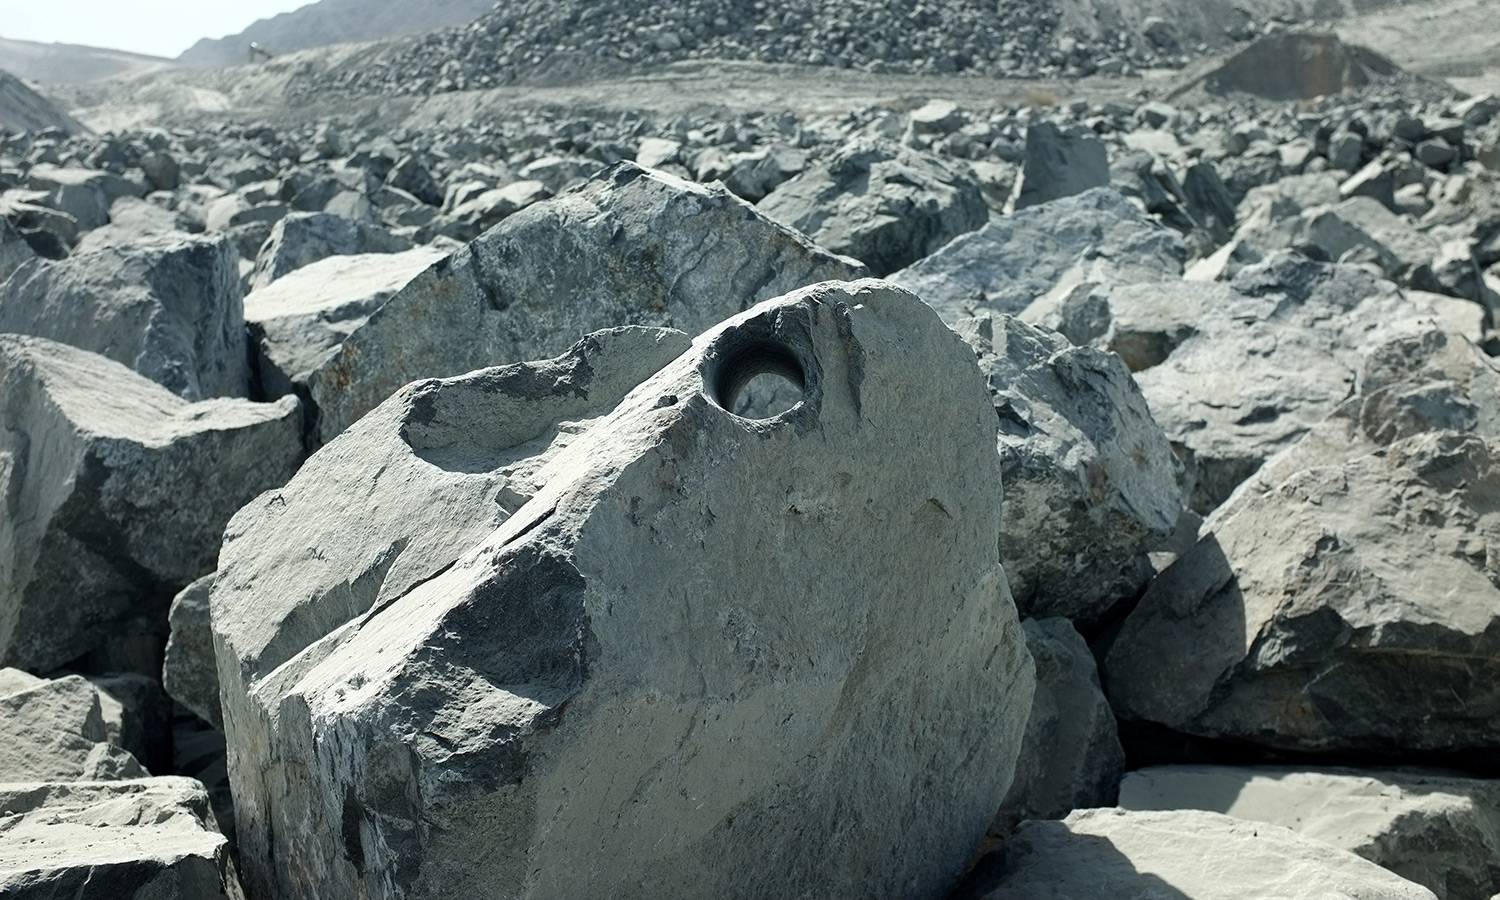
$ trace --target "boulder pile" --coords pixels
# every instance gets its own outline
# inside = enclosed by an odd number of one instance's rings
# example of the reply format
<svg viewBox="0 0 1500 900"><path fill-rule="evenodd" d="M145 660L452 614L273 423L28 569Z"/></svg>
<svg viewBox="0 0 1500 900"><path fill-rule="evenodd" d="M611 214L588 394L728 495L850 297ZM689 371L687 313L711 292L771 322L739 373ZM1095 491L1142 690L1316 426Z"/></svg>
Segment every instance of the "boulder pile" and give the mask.
<svg viewBox="0 0 1500 900"><path fill-rule="evenodd" d="M1013 898L1066 895L1491 900L1500 892L1500 445L1500 102L1380 73L1356 53L1340 71L1287 72L1297 101L1241 98L1227 68L1193 106L1164 94L1047 106L965 107L939 97L835 112L596 114L561 106L422 129L328 116L72 136L55 127L0 134L0 726L0 894L22 898L768 897ZM480 34L490 54L545 34L557 54L704 53L739 42L771 54L854 52L815 5L695 7L672 29L618 6L518 5L409 45L449 56L453 72L412 56L423 78L459 79ZM976 43L1030 6L911 9L917 39L962 22ZM510 59L489 70L502 81L547 61ZM1062 26L1039 13L1013 39Z"/></svg>

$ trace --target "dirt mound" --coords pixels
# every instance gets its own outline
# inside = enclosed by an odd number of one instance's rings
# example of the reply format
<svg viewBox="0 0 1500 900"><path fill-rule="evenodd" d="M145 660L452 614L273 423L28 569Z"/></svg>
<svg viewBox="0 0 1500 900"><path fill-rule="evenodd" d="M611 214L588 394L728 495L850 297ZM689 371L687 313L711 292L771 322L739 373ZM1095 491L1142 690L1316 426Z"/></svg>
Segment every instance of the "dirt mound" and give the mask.
<svg viewBox="0 0 1500 900"><path fill-rule="evenodd" d="M88 129L60 109L50 101L33 90L18 78L0 69L0 132L35 132L50 128L58 128L69 134L88 133Z"/></svg>

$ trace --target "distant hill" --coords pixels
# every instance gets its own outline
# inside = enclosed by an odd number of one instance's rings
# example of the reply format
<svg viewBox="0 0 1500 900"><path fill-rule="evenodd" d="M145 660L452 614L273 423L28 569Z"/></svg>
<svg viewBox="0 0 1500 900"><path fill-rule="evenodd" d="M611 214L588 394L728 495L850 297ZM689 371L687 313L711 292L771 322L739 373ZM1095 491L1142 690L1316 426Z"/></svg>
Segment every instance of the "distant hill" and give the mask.
<svg viewBox="0 0 1500 900"><path fill-rule="evenodd" d="M0 132L38 131L56 126L69 134L88 133L88 129L65 113L49 100L41 96L17 78L4 70L0 70Z"/></svg>
<svg viewBox="0 0 1500 900"><path fill-rule="evenodd" d="M201 40L178 57L177 63L196 66L226 66L246 63L250 43L254 42L274 54L332 44L376 40L465 24L491 9L495 0L430 0L416 4L405 0L320 0L293 11L257 21L238 34L222 38Z"/></svg>
<svg viewBox="0 0 1500 900"><path fill-rule="evenodd" d="M78 83L133 76L173 66L173 60L118 50L63 43L46 43L0 38L0 58L6 70L19 77L43 83Z"/></svg>

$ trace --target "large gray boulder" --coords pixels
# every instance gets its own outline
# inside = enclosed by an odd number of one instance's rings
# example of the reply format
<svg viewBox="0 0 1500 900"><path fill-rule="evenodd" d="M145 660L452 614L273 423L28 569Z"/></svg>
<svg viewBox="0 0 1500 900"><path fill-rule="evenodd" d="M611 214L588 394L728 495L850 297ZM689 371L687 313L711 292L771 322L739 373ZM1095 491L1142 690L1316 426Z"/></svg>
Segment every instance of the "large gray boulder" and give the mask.
<svg viewBox="0 0 1500 900"><path fill-rule="evenodd" d="M979 309L1016 315L1050 291L1064 292L1083 282L1122 284L1178 278L1187 255L1180 236L1145 216L1118 193L1108 188L1097 188L1081 194L1013 213L955 240L933 254L893 274L890 280L920 295L950 323Z"/></svg>
<svg viewBox="0 0 1500 900"><path fill-rule="evenodd" d="M202 785L189 778L163 777L113 782L35 783L0 783L0 821L4 822L5 841L0 842L0 895L18 900L242 900L227 839L219 832Z"/></svg>
<svg viewBox="0 0 1500 900"><path fill-rule="evenodd" d="M796 232L776 224L721 187L705 187L622 162L599 174L582 188L517 213L458 252L420 274L342 343L339 352L307 375L308 394L319 418L314 440L325 443L408 381L555 355L592 330L628 324L674 327L693 335L756 302L811 283L859 277L864 267L816 247Z"/></svg>
<svg viewBox="0 0 1500 900"><path fill-rule="evenodd" d="M178 589L214 568L224 526L239 507L264 490L281 485L291 476L301 458L300 411L293 397L269 405L225 398L190 403L118 364L86 351L38 338L0 334L0 384L6 399L6 428L0 436L0 470L8 499L0 524L0 663L39 671L55 668L91 650L141 635L165 637L167 603Z"/></svg>
<svg viewBox="0 0 1500 900"><path fill-rule="evenodd" d="M1020 210L1109 185L1112 178L1105 145L1091 135L1065 133L1051 122L1037 122L1027 129L1021 176L1017 186L1014 208Z"/></svg>
<svg viewBox="0 0 1500 900"><path fill-rule="evenodd" d="M811 287L756 307L707 332L591 427L571 426L542 457L550 432L517 448L502 411L577 392L519 367L511 390L474 391L428 381L397 394L409 449L489 494L493 531L473 513L421 558L458 557L432 577L406 564L407 540L378 555L363 508L406 488L368 457L343 477L365 484L324 514L336 540L308 535L303 512L261 501L234 521L211 602L247 884L255 897L601 896L628 897L945 896L970 858L1007 789L1032 695L1031 666L997 558L999 463L993 449L993 410L969 349L917 298L876 282ZM726 412L747 379L765 372L801 383L801 402L771 419L747 419ZM287 572L260 551L310 539L321 554L303 554ZM305 600L279 586L319 578L334 590ZM370 441L363 422L349 439ZM341 453L342 437L318 455Z"/></svg>
<svg viewBox="0 0 1500 900"><path fill-rule="evenodd" d="M1373 349L1359 374L1360 391L1294 446L1273 458L1203 523L1197 544L1153 581L1104 660L1104 682L1118 713L1189 733L1309 751L1492 753L1500 738L1487 711L1500 700L1495 687L1500 673L1500 595L1483 547L1497 536L1495 449L1500 438L1500 372L1476 347L1433 329Z"/></svg>
<svg viewBox="0 0 1500 900"><path fill-rule="evenodd" d="M172 699L180 703L206 722L222 729L222 718L210 615L210 597L215 575L208 574L188 585L173 598L168 614L169 637L164 652L162 676L162 687Z"/></svg>
<svg viewBox="0 0 1500 900"><path fill-rule="evenodd" d="M1233 290L1226 284L1173 280L1133 284L1083 283L1060 295L1054 293L1023 310L1019 319L1059 332L1075 345L1096 347L1119 355L1131 372L1137 373L1163 362L1187 339L1197 334L1205 321L1212 321L1212 312L1234 304Z"/></svg>
<svg viewBox="0 0 1500 900"><path fill-rule="evenodd" d="M1170 900L1435 900L1433 893L1351 853L1280 827L1203 811L1135 812L1113 808L1077 811L1064 820L1025 822L1012 838L982 861L953 900L1035 900L1039 898L1127 897Z"/></svg>
<svg viewBox="0 0 1500 900"><path fill-rule="evenodd" d="M27 176L27 187L47 192L47 205L71 215L77 222L81 230L93 229L108 223L110 206L118 198L131 195L139 196L145 193L144 187L111 172L79 166L60 167L48 164L40 164L32 168Z"/></svg>
<svg viewBox="0 0 1500 900"><path fill-rule="evenodd" d="M1181 766L1156 766L1129 773L1120 785L1119 806L1135 810L1202 809L1289 828L1303 835L1356 854L1430 890L1441 900L1490 900L1500 889L1500 782L1399 770L1339 769L1302 770L1278 767Z"/></svg>
<svg viewBox="0 0 1500 900"><path fill-rule="evenodd" d="M1153 413L1190 469L1189 506L1206 515L1269 457L1291 445L1322 420L1351 392L1363 353L1390 337L1431 327L1433 310L1402 295L1395 286L1359 268L1318 263L1293 253L1281 253L1236 275L1229 292L1205 290L1202 297L1216 303L1164 361L1135 375Z"/></svg>
<svg viewBox="0 0 1500 900"><path fill-rule="evenodd" d="M999 551L1022 615L1070 617L1085 633L1097 629L1116 604L1137 596L1154 574L1147 553L1172 532L1181 511L1178 465L1167 439L1127 369L1117 356L1088 347L1074 347L1061 335L1036 328L1010 316L988 314L958 321L954 328L975 349L998 415L998 443L1005 493Z"/></svg>
<svg viewBox="0 0 1500 900"><path fill-rule="evenodd" d="M78 674L50 680L28 675L18 669L0 669L0 731L6 738L0 745L0 781L106 780L143 777L148 775L135 757L110 739L99 690ZM0 870L4 867L4 854L0 852Z"/></svg>
<svg viewBox="0 0 1500 900"><path fill-rule="evenodd" d="M1125 769L1125 754L1119 739L1115 717L1101 689L1095 662L1089 647L1067 619L1057 618L1023 620L1027 644L1036 666L1036 690L1012 784L991 828L1007 834L1025 819L1061 819L1076 809L1114 806Z"/></svg>
<svg viewBox="0 0 1500 900"><path fill-rule="evenodd" d="M770 218L801 230L821 246L860 260L880 277L905 267L937 250L958 236L983 226L990 214L979 187L972 177L943 159L887 140L860 138L839 149L828 160L793 177L760 200L756 207Z"/></svg>
<svg viewBox="0 0 1500 900"><path fill-rule="evenodd" d="M448 255L435 248L421 247L402 252L330 256L297 269L247 294L243 305L256 351L256 372L262 392L269 397L295 393L305 395L311 375L338 353L342 342L368 321L369 317L424 270Z"/></svg>
<svg viewBox="0 0 1500 900"><path fill-rule="evenodd" d="M381 228L325 212L293 212L278 220L272 228L270 236L255 259L255 267L250 279L250 291L263 287L293 271L330 256L395 253L412 249L411 240L392 235Z"/></svg>
<svg viewBox="0 0 1500 900"><path fill-rule="evenodd" d="M146 238L138 242L117 244L55 262L38 259L22 265L0 287L0 331L35 335L99 353L125 365L188 400L247 395L249 371L237 259L234 248L224 239L181 234Z"/></svg>

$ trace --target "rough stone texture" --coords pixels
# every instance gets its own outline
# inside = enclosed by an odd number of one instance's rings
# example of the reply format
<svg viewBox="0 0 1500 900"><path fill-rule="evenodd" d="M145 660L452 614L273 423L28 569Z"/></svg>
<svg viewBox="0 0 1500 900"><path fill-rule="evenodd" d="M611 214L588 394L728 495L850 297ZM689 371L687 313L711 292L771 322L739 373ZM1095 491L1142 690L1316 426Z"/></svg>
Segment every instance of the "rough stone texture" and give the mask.
<svg viewBox="0 0 1500 900"><path fill-rule="evenodd" d="M292 397L270 405L225 398L189 403L118 364L91 353L38 338L0 335L0 385L6 398L6 427L0 440L0 478L8 498L0 534L0 664L43 670L57 667L86 652L135 635L165 635L165 611L172 595L188 582L214 569L223 527L238 508L261 491L285 483L301 457L300 410Z"/></svg>
<svg viewBox="0 0 1500 900"><path fill-rule="evenodd" d="M1085 641L1065 618L1059 617L1022 621L1028 647L1036 666L1036 691L1012 785L991 827L1005 834L1025 819L1060 819L1075 809L1114 806L1126 760L1119 740L1115 718L1101 689L1094 658Z"/></svg>
<svg viewBox="0 0 1500 900"><path fill-rule="evenodd" d="M1018 183L1014 208L1019 210L1082 193L1090 189L1104 187L1110 184L1110 169L1105 145L1091 136L1067 134L1050 122L1038 122L1027 129L1021 176Z"/></svg>
<svg viewBox="0 0 1500 900"><path fill-rule="evenodd" d="M224 836L218 833L203 786L190 778L164 777L122 782L0 783L0 822L4 823L5 840L0 843L0 895L17 900L52 900L59 897L80 900L239 900L243 897L234 874L230 850Z"/></svg>
<svg viewBox="0 0 1500 900"><path fill-rule="evenodd" d="M1084 283L1061 295L1056 294L1032 304L1018 317L1039 326L1056 330L1076 345L1096 347L1119 355L1131 372L1140 372L1165 361L1183 342L1199 332L1200 323L1214 310L1232 304L1232 289L1225 284L1181 281L1164 281L1122 285Z"/></svg>
<svg viewBox="0 0 1500 900"><path fill-rule="evenodd" d="M38 256L19 232L5 218L0 218L0 282L4 282L7 277L24 263Z"/></svg>
<svg viewBox="0 0 1500 900"><path fill-rule="evenodd" d="M771 218L801 230L821 246L863 261L875 275L883 276L916 262L960 235L977 229L989 219L989 209L975 180L948 161L885 139L858 139L837 150L826 163L816 165L780 185L757 204L757 208Z"/></svg>
<svg viewBox="0 0 1500 900"><path fill-rule="evenodd" d="M0 288L0 331L40 336L99 353L130 367L187 400L246 395L249 375L240 283L234 248L224 238L173 235L116 245L55 262L38 260L22 265Z"/></svg>
<svg viewBox="0 0 1500 900"><path fill-rule="evenodd" d="M99 692L102 713L109 741L124 748L151 772L166 773L170 771L172 753L170 732L171 700L162 689L159 673L113 672L109 674L90 674L85 676Z"/></svg>
<svg viewBox="0 0 1500 900"><path fill-rule="evenodd" d="M1441 900L1488 900L1500 891L1500 782L1405 771L1337 769L1303 770L1277 767L1159 766L1128 773L1120 786L1119 806L1137 810L1201 809L1286 827L1308 837L1354 853L1431 890Z"/></svg>
<svg viewBox="0 0 1500 900"><path fill-rule="evenodd" d="M492 534L482 518L417 533L432 560L459 558L434 577L405 566L409 543L357 537L372 524L358 509L371 484L397 478L367 454L343 475L366 490L333 492L355 507L322 516L331 539L309 535L304 517L263 501L234 521L211 602L247 883L257 896L749 896L944 897L972 853L1007 789L1032 693L1031 669L997 558L999 461L993 450L993 410L969 349L916 298L877 282L817 286L758 306L713 329L526 477L536 494L497 492L517 509ZM463 390L445 403L443 381L406 389L384 411L408 404L401 438L489 493L523 454L544 452L547 438L496 453L513 438L491 433L511 395ZM749 420L726 413L746 375L780 371L804 384L800 404L769 420ZM366 443L373 416L318 454L297 479L309 484L320 460ZM518 375L521 398L573 393L565 382ZM259 551L297 543L319 547L289 567ZM317 578L330 593L304 601L279 586ZM484 516L502 518L500 505L470 501Z"/></svg>
<svg viewBox="0 0 1500 900"><path fill-rule="evenodd" d="M0 745L0 781L70 780L102 780L144 777L147 773L132 754L110 741L98 690L81 676L73 675L53 680L37 678L15 669L0 669L0 730L6 737ZM0 867L4 866L4 853L0 851Z"/></svg>
<svg viewBox="0 0 1500 900"><path fill-rule="evenodd" d="M395 253L332 256L304 266L251 293L245 298L245 314L256 348L257 376L264 394L272 397L304 392L311 374L337 354L341 343L418 274L447 255L440 250L424 247Z"/></svg>
<svg viewBox="0 0 1500 900"><path fill-rule="evenodd" d="M1094 630L1118 602L1135 597L1154 574L1147 556L1156 541L1171 534L1182 508L1176 477L1179 464L1129 372L1119 358L1092 348L1072 346L1065 338L1010 317L987 315L958 321L954 329L974 347L989 385L998 419L998 443L1005 493L999 551L1022 615L1067 616L1086 632Z"/></svg>
<svg viewBox="0 0 1500 900"><path fill-rule="evenodd" d="M725 189L692 184L623 162L607 169L583 188L519 212L460 251L419 275L344 341L338 354L308 375L308 393L318 412L317 440L325 443L408 381L556 354L590 331L623 324L667 326L695 334L756 302L817 281L855 279L865 270L855 262L826 252L791 230L771 222Z"/></svg>
<svg viewBox="0 0 1500 900"><path fill-rule="evenodd" d="M163 687L170 696L208 723L222 729L222 720L216 664L214 655L209 600L215 575L208 574L188 585L173 600L168 613L169 637L165 650L162 678Z"/></svg>
<svg viewBox="0 0 1500 900"><path fill-rule="evenodd" d="M928 257L890 276L892 281L918 294L950 323L979 309L1016 315L1051 290L1064 292L1083 282L1123 284L1180 277L1186 252L1178 235L1146 217L1114 190L1102 188L1021 211L991 222L979 230L960 237Z"/></svg>
<svg viewBox="0 0 1500 900"><path fill-rule="evenodd" d="M411 249L411 240L394 236L380 228L325 212L290 213L276 222L267 241L255 259L255 268L250 279L250 290L263 287L293 271L330 256L387 253L395 253Z"/></svg>
<svg viewBox="0 0 1500 900"><path fill-rule="evenodd" d="M1311 210L1306 214L1306 239L1321 249L1333 260L1358 258L1361 253L1370 254L1383 273L1392 279L1409 280L1419 267L1430 265L1439 252L1439 244L1431 237L1421 232L1373 198L1357 195L1323 211Z"/></svg>
<svg viewBox="0 0 1500 900"><path fill-rule="evenodd" d="M1077 811L1061 822L1035 821L1022 824L1013 838L981 862L954 900L1035 900L1039 898L1136 897L1154 900L1435 900L1431 892L1353 854L1274 825L1255 823L1205 811L1138 812L1115 809Z"/></svg>
<svg viewBox="0 0 1500 900"><path fill-rule="evenodd" d="M1280 253L1261 264L1243 269L1231 283L1231 293L1204 294L1219 304L1196 322L1196 333L1184 340L1163 362L1135 376L1153 414L1190 468L1190 507L1204 515L1218 505L1268 457L1290 445L1329 414L1351 391L1363 352L1394 335L1431 325L1432 311L1399 293L1394 286L1358 268L1318 263L1292 253Z"/></svg>

